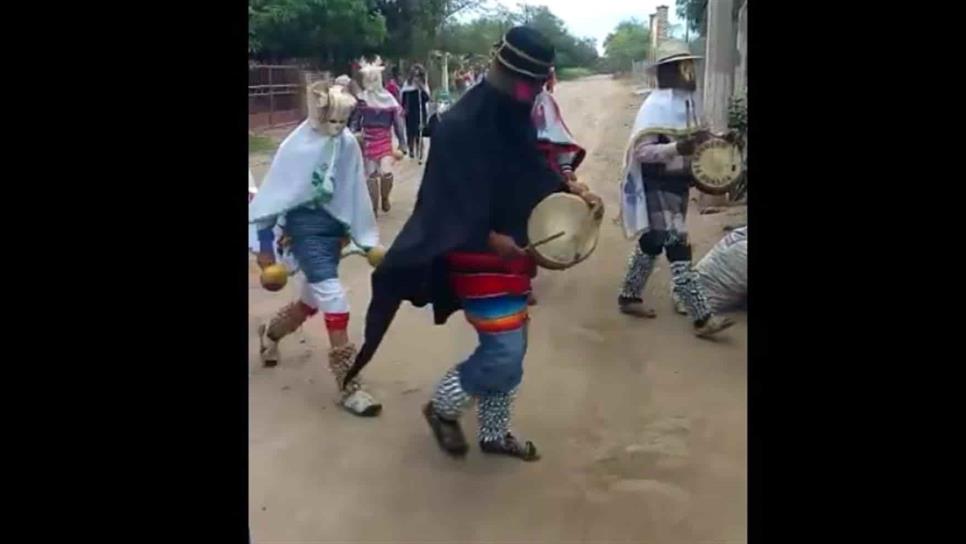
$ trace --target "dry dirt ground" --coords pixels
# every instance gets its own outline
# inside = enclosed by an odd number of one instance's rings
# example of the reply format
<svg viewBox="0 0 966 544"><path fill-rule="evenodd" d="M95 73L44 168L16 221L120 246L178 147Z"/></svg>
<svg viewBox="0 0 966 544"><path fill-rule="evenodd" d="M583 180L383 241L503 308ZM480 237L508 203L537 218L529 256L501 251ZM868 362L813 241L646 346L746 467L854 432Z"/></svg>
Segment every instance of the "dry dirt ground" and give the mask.
<svg viewBox="0 0 966 544"><path fill-rule="evenodd" d="M438 449L419 411L439 377L474 348L474 333L458 313L443 327L432 326L431 311L405 305L364 377L385 408L379 419L360 419L342 412L334 403L335 384L324 363L327 344L323 321L317 317L282 343L283 360L276 369L262 369L257 358L256 326L296 296L294 283L278 294L259 288L256 267L251 261L249 318L250 338L250 523L255 542L616 543L746 543L746 315L718 342L694 338L687 319L674 313L669 299L667 262L662 260L644 295L661 311L657 320L637 320L616 312L616 293L631 245L613 223L621 155L639 100L627 84L603 76L559 84L556 95L572 131L589 153L578 174L604 198L609 210L596 253L580 267L557 273L543 271L534 284L540 304L533 308L523 386L515 408L514 429L537 444L544 457L538 464L483 456L476 448L462 461L448 458ZM394 209L379 219L382 239L389 244L411 211L422 170L410 161L398 165ZM359 340L369 294L368 263L354 256L340 265L353 309L350 333ZM696 255L702 255L723 235L722 226L744 222L743 207L716 215L699 215L693 204L689 220ZM267 157L251 157L257 180L267 167ZM476 437L475 414L468 412L463 422L469 436Z"/></svg>

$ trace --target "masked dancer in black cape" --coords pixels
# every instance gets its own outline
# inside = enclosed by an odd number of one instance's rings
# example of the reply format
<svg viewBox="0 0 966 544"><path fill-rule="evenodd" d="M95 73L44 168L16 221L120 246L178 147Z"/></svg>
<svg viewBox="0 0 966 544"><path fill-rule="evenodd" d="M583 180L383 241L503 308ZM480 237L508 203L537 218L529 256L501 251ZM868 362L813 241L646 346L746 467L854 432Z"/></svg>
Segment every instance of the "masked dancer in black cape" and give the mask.
<svg viewBox="0 0 966 544"><path fill-rule="evenodd" d="M445 374L423 412L441 448L453 456L464 456L469 448L458 419L474 398L478 401L479 439L482 452L508 455L531 461L540 458L533 443L516 438L510 431L510 406L522 379L527 340L527 298L536 269L533 257L524 249L529 243L526 227L531 211L541 200L555 192L574 192L602 212L601 200L584 186L566 181L550 167L540 150L530 112L549 75L555 57L552 45L536 30L516 26L495 46L493 60L484 80L469 90L446 114L436 129L414 211L372 277L372 298L366 319L365 342L347 379L351 379L373 356L403 299L417 306L433 305L435 324L442 324L459 309L478 333L479 344L470 356Z"/></svg>

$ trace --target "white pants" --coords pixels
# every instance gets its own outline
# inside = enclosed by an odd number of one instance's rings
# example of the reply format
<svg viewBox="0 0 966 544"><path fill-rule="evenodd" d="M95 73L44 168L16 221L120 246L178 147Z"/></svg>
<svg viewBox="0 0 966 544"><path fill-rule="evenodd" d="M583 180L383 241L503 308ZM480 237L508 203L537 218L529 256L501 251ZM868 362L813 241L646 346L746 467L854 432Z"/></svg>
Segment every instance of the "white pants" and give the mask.
<svg viewBox="0 0 966 544"><path fill-rule="evenodd" d="M304 280L300 295L300 300L307 305L324 313L349 313L349 307L345 291L339 279L335 278L315 283L310 283Z"/></svg>

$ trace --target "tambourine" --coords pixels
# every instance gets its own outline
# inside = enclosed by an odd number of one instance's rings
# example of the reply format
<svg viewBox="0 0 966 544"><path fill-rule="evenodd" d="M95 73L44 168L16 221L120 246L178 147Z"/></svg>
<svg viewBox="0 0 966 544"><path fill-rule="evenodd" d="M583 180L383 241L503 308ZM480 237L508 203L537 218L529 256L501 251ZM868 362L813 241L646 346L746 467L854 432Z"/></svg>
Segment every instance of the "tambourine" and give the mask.
<svg viewBox="0 0 966 544"><path fill-rule="evenodd" d="M697 146L691 159L691 171L698 189L709 194L716 195L728 193L734 186L738 180L743 170L741 151L736 145L717 137L713 137Z"/></svg>
<svg viewBox="0 0 966 544"><path fill-rule="evenodd" d="M561 270L569 268L583 261L593 253L597 245L602 214L596 209L590 207L580 196L564 193L554 193L540 202L532 211L527 226L527 231L530 242L528 248L539 266L552 270Z"/></svg>

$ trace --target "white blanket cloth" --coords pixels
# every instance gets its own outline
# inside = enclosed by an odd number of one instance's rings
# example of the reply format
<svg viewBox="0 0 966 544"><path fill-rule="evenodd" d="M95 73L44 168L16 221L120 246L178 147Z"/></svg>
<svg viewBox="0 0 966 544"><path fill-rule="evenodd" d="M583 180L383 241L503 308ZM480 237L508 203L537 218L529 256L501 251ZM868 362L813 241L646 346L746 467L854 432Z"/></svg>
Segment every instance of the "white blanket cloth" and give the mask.
<svg viewBox="0 0 966 544"><path fill-rule="evenodd" d="M334 137L320 134L305 121L283 141L266 176L249 206L249 222L262 228L279 222L289 210L310 203L319 205L347 228L349 238L360 247L368 249L379 244L378 230L370 198L366 186L361 152L353 135L346 129Z"/></svg>
<svg viewBox="0 0 966 544"><path fill-rule="evenodd" d="M748 283L747 274L747 258L748 254L747 227L743 227L734 230L717 243L698 263L696 267L701 284L715 313L727 311L743 305L747 298Z"/></svg>
<svg viewBox="0 0 966 544"><path fill-rule="evenodd" d="M376 90L365 90L360 93L358 98L365 103L368 107L378 109L398 109L401 107L393 95L383 88Z"/></svg>
<svg viewBox="0 0 966 544"><path fill-rule="evenodd" d="M552 94L544 90L535 99L533 111L533 116L538 134L538 140L547 141L560 145L578 145L563 120L558 106Z"/></svg>
<svg viewBox="0 0 966 544"><path fill-rule="evenodd" d="M255 224L250 223L248 228L249 232L249 250L257 253L259 248L258 249L257 230ZM248 184L249 202L252 198L257 193L257 190L251 170L249 170L249 180Z"/></svg>
<svg viewBox="0 0 966 544"><path fill-rule="evenodd" d="M746 306L748 290L747 265L748 250L747 227L742 227L732 231L716 244L695 266L701 286L704 291L713 312L720 313L731 311ZM673 291L673 281L670 287L672 300L678 301L678 297Z"/></svg>

